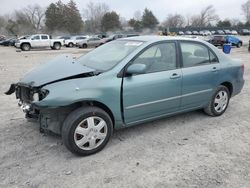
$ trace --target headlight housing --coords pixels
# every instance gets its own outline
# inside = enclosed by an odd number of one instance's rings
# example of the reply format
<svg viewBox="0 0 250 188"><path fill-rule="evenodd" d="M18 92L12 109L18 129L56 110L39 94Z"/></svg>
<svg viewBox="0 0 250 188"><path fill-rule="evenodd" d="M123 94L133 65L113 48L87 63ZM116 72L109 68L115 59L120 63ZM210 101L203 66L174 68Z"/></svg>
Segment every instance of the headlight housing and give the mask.
<svg viewBox="0 0 250 188"><path fill-rule="evenodd" d="M35 102L39 101L39 93L34 93L33 96L33 101Z"/></svg>
<svg viewBox="0 0 250 188"><path fill-rule="evenodd" d="M49 91L44 89L40 89L38 92L34 92L33 95L33 102L37 102L43 100L49 93Z"/></svg>

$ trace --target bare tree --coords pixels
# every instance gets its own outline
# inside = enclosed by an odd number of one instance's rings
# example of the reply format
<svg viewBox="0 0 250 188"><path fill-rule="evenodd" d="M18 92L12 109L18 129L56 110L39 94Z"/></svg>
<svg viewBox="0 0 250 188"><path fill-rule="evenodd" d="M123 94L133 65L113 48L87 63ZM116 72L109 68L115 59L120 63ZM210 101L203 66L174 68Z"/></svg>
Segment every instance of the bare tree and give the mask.
<svg viewBox="0 0 250 188"><path fill-rule="evenodd" d="M248 0L246 3L242 4L242 10L245 17L247 23L250 23L250 0Z"/></svg>
<svg viewBox="0 0 250 188"><path fill-rule="evenodd" d="M191 24L192 26L201 27L205 27L213 22L218 21L219 19L218 15L217 15L215 10L213 6L214 5L210 5L208 6L201 11L199 15L195 15L191 17Z"/></svg>
<svg viewBox="0 0 250 188"><path fill-rule="evenodd" d="M90 28L87 29L91 32L101 31L101 21L103 17L109 10L109 8L107 4L103 3L96 3L90 2L86 5L88 6L83 10L83 16L85 20L88 24L86 25Z"/></svg>
<svg viewBox="0 0 250 188"><path fill-rule="evenodd" d="M14 14L14 19L19 26L20 32L25 31L25 32L29 31L32 33L36 33L40 31L43 23L43 21L45 14L44 9L42 8L38 5L32 5L34 6L29 6L21 10L16 10Z"/></svg>
<svg viewBox="0 0 250 188"><path fill-rule="evenodd" d="M9 15L3 15L5 16L0 16L0 34L8 34L7 30L6 29L7 25L8 26Z"/></svg>
<svg viewBox="0 0 250 188"><path fill-rule="evenodd" d="M169 14L166 19L163 23L162 25L165 27L176 28L183 27L185 23L185 19L182 15L178 14L173 14L175 15Z"/></svg>
<svg viewBox="0 0 250 188"><path fill-rule="evenodd" d="M24 9L24 13L26 14L27 18L31 24L32 24L35 29L36 33L37 32L41 29L41 27L45 14L45 12L43 8L38 5L33 5L35 6L28 6L28 7Z"/></svg>

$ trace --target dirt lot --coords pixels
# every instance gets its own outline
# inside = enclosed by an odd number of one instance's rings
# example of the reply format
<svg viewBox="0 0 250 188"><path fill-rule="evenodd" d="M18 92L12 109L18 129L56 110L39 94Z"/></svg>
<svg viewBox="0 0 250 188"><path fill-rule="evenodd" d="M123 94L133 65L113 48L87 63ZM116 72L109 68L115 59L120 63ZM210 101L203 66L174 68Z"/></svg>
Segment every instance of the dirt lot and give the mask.
<svg viewBox="0 0 250 188"><path fill-rule="evenodd" d="M250 56L246 46L239 49L234 48L230 56L234 58L240 58L245 64L245 75L246 83L241 94L233 98L227 111L223 116L215 118L209 117L198 111L188 113L115 132L109 143L103 151L88 157L78 157L72 154L63 146L60 138L52 135L40 134L36 123L27 122L18 106L14 96L6 96L2 93L8 89L9 84L16 81L35 66L61 53L73 53L76 57L85 52L80 49L63 49L59 51L44 51L16 52L14 48L0 47L0 152L0 187L104 187L195 187L204 187L208 188L221 187L237 188L241 187L250 188L250 66L249 62Z"/></svg>

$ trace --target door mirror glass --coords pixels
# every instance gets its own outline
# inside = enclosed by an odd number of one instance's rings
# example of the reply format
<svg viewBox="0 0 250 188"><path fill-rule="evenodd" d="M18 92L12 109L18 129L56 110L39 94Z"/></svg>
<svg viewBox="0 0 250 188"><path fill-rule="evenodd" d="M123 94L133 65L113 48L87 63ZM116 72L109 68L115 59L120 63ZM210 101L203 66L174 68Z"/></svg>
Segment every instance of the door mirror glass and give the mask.
<svg viewBox="0 0 250 188"><path fill-rule="evenodd" d="M130 65L127 69L126 73L127 75L131 75L144 74L146 71L146 65L144 64L134 64Z"/></svg>

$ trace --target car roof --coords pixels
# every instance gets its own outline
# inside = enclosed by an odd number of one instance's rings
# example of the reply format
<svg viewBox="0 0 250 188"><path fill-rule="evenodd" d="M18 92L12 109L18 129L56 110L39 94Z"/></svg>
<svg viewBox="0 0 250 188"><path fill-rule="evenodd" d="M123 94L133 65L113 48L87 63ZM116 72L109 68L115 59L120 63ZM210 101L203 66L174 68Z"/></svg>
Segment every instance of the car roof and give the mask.
<svg viewBox="0 0 250 188"><path fill-rule="evenodd" d="M126 38L118 39L119 40L125 40L132 41L130 40L145 42L157 42L169 40L169 41L172 40L179 40L192 41L196 41L205 42L199 39L195 39L186 37L166 36L160 36L154 35L156 36L139 36Z"/></svg>

